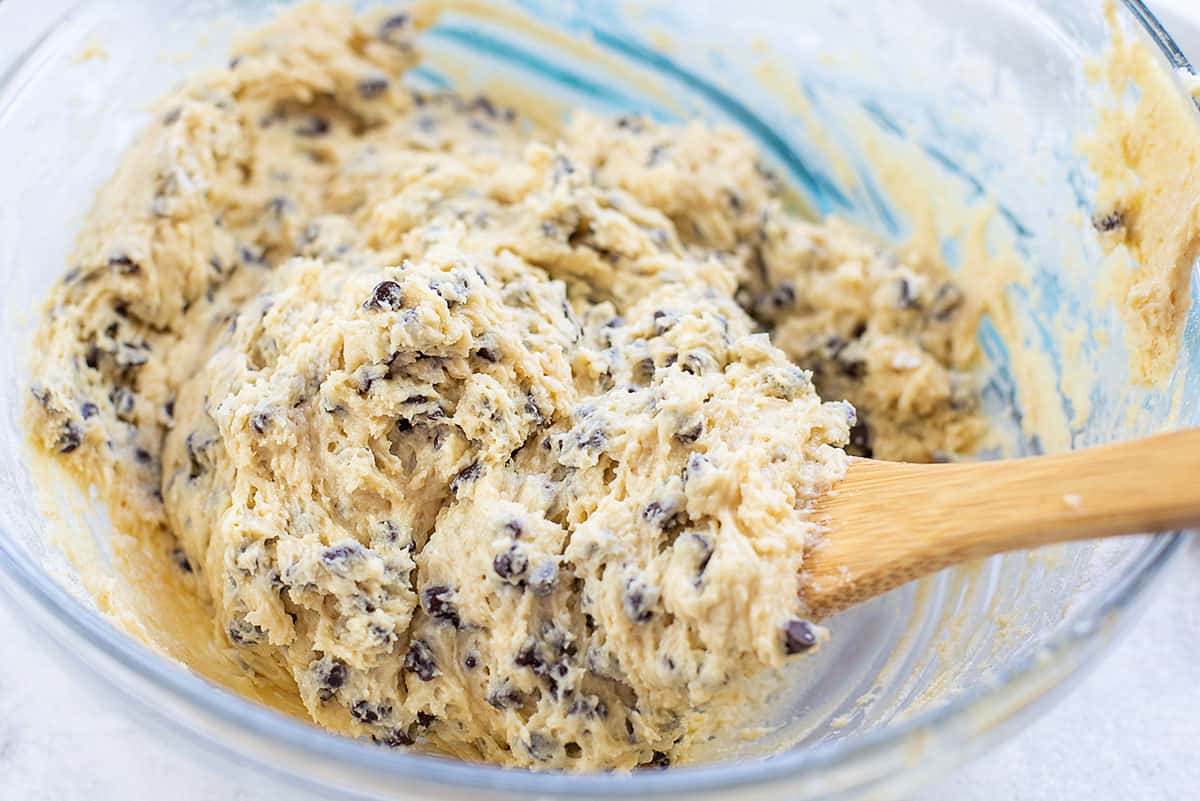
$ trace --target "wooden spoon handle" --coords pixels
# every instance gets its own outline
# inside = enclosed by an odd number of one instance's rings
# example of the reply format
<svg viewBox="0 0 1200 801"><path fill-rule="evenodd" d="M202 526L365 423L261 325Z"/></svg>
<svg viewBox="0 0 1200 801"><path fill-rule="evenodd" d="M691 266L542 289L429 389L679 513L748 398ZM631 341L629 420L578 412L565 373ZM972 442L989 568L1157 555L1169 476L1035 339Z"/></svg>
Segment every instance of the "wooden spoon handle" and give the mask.
<svg viewBox="0 0 1200 801"><path fill-rule="evenodd" d="M1200 429L1189 429L1138 440L1055 455L1000 461L957 464L903 464L853 458L847 476L827 501L816 504L816 519L828 518L829 536L808 555L805 568L810 584L805 596L815 616L823 616L950 565L1005 552L1059 542L1200 526Z"/></svg>

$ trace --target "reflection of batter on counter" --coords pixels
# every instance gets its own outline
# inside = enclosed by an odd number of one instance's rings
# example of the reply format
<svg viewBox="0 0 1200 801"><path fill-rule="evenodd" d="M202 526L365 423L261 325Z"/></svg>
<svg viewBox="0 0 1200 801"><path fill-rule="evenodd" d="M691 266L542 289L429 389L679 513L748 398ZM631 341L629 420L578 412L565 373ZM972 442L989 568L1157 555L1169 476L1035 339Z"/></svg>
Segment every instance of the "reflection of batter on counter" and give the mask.
<svg viewBox="0 0 1200 801"><path fill-rule="evenodd" d="M538 132L487 99L412 93L398 79L414 60L415 18L402 14L355 19L346 11L308 5L246 40L226 70L202 76L173 97L101 194L78 240L77 262L53 292L39 333L30 417L37 440L103 494L131 527L174 532L174 569L196 574L226 645L259 681L295 687L314 720L337 731L511 765L591 768L665 764L708 736L754 675L814 646L822 636L797 601L808 523L805 506L844 472L843 446L888 457L925 459L969 448L980 427L963 359L979 310L937 267L902 263L842 223L808 224L784 209L779 184L740 135L695 124L671 128L635 116L606 121L580 113L558 137Z"/></svg>

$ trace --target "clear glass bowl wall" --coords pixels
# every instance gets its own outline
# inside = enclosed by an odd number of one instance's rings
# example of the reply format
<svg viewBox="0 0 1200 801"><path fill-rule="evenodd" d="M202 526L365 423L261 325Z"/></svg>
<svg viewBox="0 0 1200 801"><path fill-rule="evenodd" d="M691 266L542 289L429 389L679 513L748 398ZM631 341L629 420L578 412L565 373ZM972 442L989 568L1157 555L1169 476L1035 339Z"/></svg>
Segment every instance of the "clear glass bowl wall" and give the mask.
<svg viewBox="0 0 1200 801"><path fill-rule="evenodd" d="M1178 537L1140 538L994 558L983 565L944 573L836 618L831 645L792 668L786 695L772 710L779 732L752 742L731 742L710 765L630 775L533 775L395 753L334 737L254 706L149 652L100 617L67 562L45 539L46 522L34 498L21 424L30 334L46 289L64 270L73 232L134 134L149 121L147 105L196 69L223 64L235 27L267 17L275 3L100 0L79 5L67 13L12 0L0 8L0 26L20 19L22 50L0 84L0 150L6 163L0 187L0 331L10 346L0 352L0 572L19 611L102 694L224 756L310 788L336 788L374 797L471 797L501 791L571 798L636 794L749 797L895 797L979 751L1048 703L1045 699L1110 642L1130 616L1143 589L1175 550ZM1094 122L1095 93L1083 68L1109 41L1099 3L1061 4L1048 0L928 0L783 3L757 0L688 3L521 0L513 3L462 4L444 15L425 40L431 59L412 77L418 84L476 89L503 82L523 86L565 107L581 105L613 113L638 110L668 119L698 116L743 128L816 211L845 215L897 242L910 233L910 212L882 189L855 128L865 116L879 129L913 144L968 201L985 189L997 205L994 228L1032 268L1032 285L1012 291L1024 338L1062 360L1054 317L1109 334L1105 348L1088 339L1081 354L1094 378L1087 424L1063 434L1076 446L1132 436L1163 425L1197 423L1196 391L1171 411L1172 392L1131 389L1120 327L1112 309L1098 306L1087 286L1103 258L1088 223L1093 182L1075 145ZM985 322L987 402L1017 452L1037 451L1041 443L1021 432L1007 346ZM1122 27L1151 38L1174 68L1187 66L1143 7L1133 3L1118 9ZM1193 312L1172 389L1194 387L1199 349ZM514 9L590 45L575 47L486 7ZM103 514L74 519L79 536L108 537ZM78 55L97 43L108 55L81 61ZM837 168L828 151L831 141L852 172ZM1091 273L1063 271L1066 263L1097 265ZM766 53L777 80L763 80ZM787 742L793 746L768 760L760 759Z"/></svg>

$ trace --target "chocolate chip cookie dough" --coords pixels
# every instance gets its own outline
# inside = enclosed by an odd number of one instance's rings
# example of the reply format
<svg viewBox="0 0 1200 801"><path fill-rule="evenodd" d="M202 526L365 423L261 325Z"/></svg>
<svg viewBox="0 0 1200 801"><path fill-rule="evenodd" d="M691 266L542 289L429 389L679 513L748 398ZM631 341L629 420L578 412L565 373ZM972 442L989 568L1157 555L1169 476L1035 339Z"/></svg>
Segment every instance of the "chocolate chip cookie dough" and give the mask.
<svg viewBox="0 0 1200 801"><path fill-rule="evenodd" d="M358 17L343 9L305 4L245 40L226 69L200 76L169 99L103 190L79 235L74 265L51 293L37 337L28 418L34 439L107 500L124 529L171 533L175 568L193 574L223 641L254 680L293 689L315 722L339 732L501 764L542 768L628 768L685 759L690 745L711 735L723 707L743 702L748 679L814 647L825 633L808 622L798 600L805 546L816 533L806 507L845 472L845 451L930 460L969 449L980 428L969 372L978 308L937 265L905 263L842 222L806 222L789 209L783 188L740 134L695 123L671 127L634 116L608 120L580 112L560 131L540 131L486 98L420 93L402 83L428 15L414 12Z"/></svg>

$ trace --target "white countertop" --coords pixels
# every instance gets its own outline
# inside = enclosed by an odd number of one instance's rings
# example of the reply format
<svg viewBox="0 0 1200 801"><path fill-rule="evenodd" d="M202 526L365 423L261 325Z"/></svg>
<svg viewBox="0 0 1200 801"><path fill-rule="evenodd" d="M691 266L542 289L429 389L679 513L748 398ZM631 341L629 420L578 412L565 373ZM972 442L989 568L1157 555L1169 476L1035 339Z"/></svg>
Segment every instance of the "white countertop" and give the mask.
<svg viewBox="0 0 1200 801"><path fill-rule="evenodd" d="M1200 731L1200 538L1174 564L1142 617L1082 684L1043 717L1001 747L920 794L917 801L1124 801L1131 799L1194 801L1200 796L1200 761L1195 757ZM274 801L255 792L253 776L240 771L234 780L225 763L198 764L190 754L172 752L155 733L142 730L118 710L92 696L0 604L0 801L160 801ZM1193 0L1158 0L1152 3L1185 51L1200 56L1200 11ZM5 53L5 31L0 29L0 53Z"/></svg>

